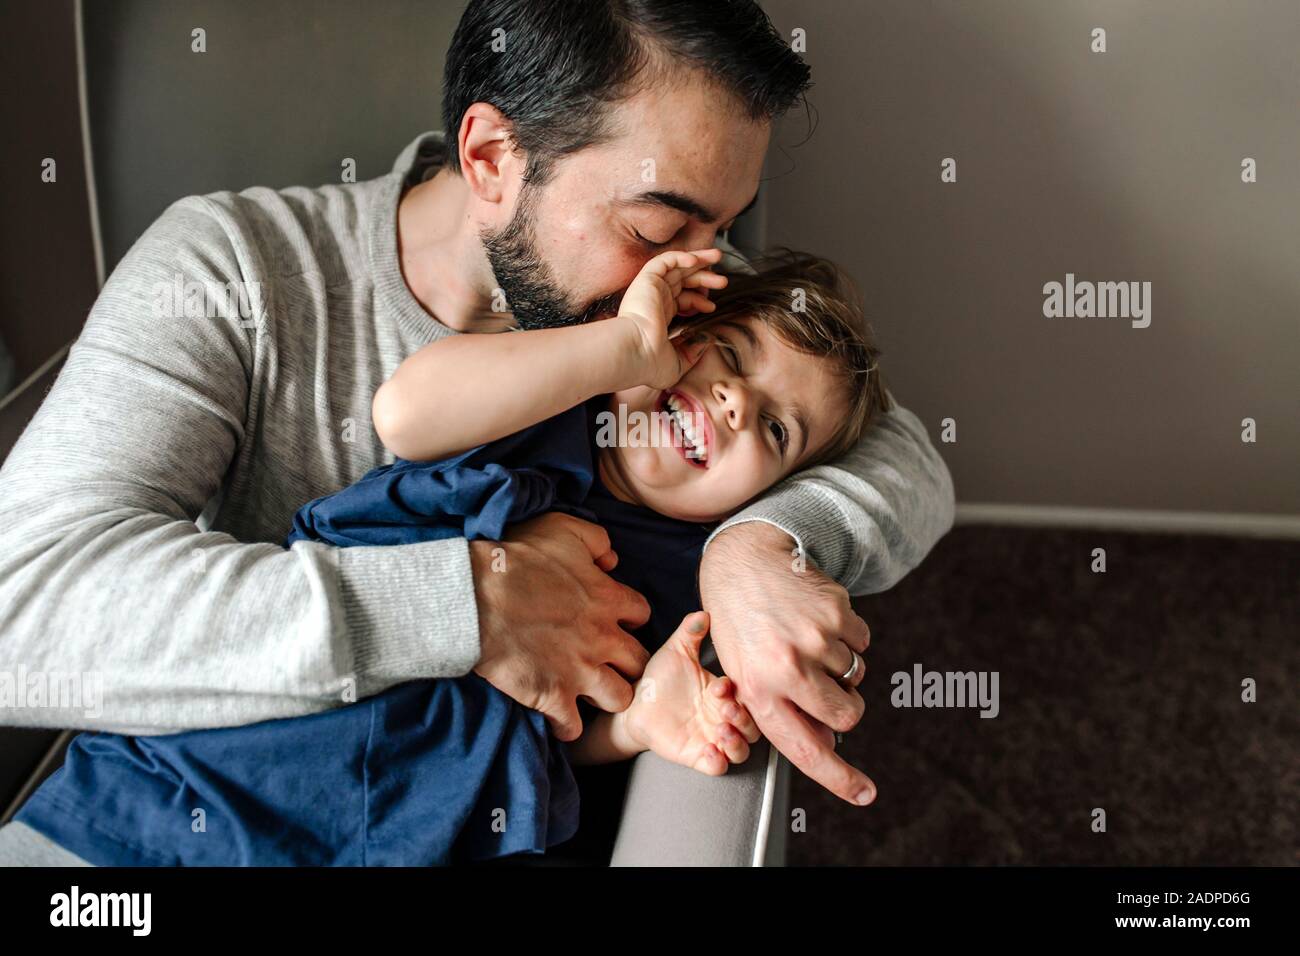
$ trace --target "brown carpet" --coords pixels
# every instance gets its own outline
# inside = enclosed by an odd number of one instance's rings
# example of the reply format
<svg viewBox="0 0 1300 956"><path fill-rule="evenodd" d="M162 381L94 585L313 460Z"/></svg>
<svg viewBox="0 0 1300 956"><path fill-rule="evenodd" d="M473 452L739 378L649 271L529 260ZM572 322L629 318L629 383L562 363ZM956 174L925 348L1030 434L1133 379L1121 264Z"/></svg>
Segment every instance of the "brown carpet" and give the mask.
<svg viewBox="0 0 1300 956"><path fill-rule="evenodd" d="M1300 860L1300 542L1102 532L961 527L942 540L925 563L889 593L856 602L873 633L862 721L837 750L873 777L880 791L874 806L852 808L796 773L791 806L806 811L806 832L790 833L790 865L1080 864L1087 865L1296 865ZM893 708L890 675L920 663L928 670L1000 672L1000 715L981 720L977 710ZM1257 703L1242 702L1242 681L1249 676L1257 683ZM1107 573L1093 573L1091 551L1105 548ZM1106 812L1106 833L1092 832L1094 807Z"/></svg>

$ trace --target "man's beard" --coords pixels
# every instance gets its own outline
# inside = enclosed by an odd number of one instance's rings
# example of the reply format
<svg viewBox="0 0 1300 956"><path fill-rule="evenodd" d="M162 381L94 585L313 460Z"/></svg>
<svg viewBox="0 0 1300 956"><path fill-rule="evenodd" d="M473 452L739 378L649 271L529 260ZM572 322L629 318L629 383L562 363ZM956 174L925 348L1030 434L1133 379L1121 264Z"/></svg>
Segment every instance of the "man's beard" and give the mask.
<svg viewBox="0 0 1300 956"><path fill-rule="evenodd" d="M509 224L497 233L482 232L481 237L494 276L518 327L525 330L561 327L589 322L604 314L617 312L623 292L610 294L583 307L573 305L554 279L550 269L541 259L537 251L533 225L534 186L526 184L521 193L516 210Z"/></svg>

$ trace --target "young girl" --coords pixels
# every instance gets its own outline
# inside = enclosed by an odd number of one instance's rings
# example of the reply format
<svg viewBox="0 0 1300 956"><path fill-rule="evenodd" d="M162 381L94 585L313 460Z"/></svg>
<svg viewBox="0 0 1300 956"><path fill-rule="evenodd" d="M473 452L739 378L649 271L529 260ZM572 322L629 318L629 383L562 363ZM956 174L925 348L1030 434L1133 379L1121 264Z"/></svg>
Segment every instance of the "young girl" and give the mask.
<svg viewBox="0 0 1300 956"><path fill-rule="evenodd" d="M398 544L454 536L500 541L507 526L555 509L603 524L620 559L610 575L647 596L653 614L636 635L653 651L627 710L616 714L586 712L582 737L567 745L550 737L543 717L508 698L479 676L410 682L364 701L305 717L155 737L83 734L72 743L64 765L31 798L16 818L98 865L428 865L543 850L574 835L579 797L570 764L615 762L647 750L715 776L745 759L759 733L727 678L710 674L698 661L708 617L699 608L694 576L708 531L780 479L845 452L888 401L875 366L876 351L835 267L806 255L731 281L710 271L720 252L666 253L648 262L624 296L617 316L587 326L444 338L408 358L374 397L374 422L381 438L398 459L342 491L307 504L296 514L287 544L300 547Z"/></svg>

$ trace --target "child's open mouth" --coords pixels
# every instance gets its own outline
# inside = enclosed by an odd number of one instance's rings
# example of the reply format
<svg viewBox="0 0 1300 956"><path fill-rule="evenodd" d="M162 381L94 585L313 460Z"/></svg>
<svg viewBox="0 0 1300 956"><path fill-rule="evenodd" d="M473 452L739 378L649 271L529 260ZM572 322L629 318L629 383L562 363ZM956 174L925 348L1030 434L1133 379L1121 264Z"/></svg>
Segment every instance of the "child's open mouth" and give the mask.
<svg viewBox="0 0 1300 956"><path fill-rule="evenodd" d="M696 401L684 393L673 390L663 390L656 404L656 410L667 415L673 426L673 444L687 462L701 469L707 469L709 458L709 432L704 411Z"/></svg>

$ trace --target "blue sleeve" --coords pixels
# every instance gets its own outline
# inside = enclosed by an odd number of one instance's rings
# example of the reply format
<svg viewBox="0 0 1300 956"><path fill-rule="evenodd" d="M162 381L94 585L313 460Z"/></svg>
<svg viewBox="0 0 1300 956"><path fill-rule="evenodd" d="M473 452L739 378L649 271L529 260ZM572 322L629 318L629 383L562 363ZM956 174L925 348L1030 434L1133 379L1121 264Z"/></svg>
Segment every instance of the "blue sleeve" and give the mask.
<svg viewBox="0 0 1300 956"><path fill-rule="evenodd" d="M580 407L515 434L439 462L414 462L401 459L371 471L351 487L308 503L295 514L286 547L299 540L314 540L342 547L366 545L396 545L448 538L501 540L506 526L553 509L583 515L581 505L591 487L593 466L585 416Z"/></svg>

